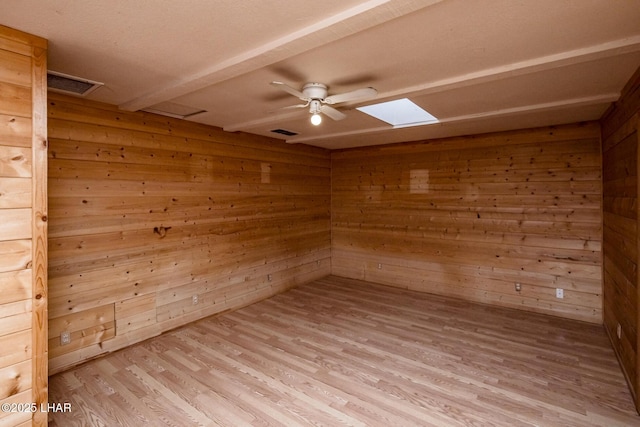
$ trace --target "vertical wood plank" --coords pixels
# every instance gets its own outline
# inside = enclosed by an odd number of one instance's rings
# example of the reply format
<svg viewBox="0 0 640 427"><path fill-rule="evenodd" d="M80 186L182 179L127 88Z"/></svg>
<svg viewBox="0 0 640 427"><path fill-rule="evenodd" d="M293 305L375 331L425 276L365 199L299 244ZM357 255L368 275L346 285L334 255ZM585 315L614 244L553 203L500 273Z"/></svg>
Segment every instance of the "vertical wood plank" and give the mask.
<svg viewBox="0 0 640 427"><path fill-rule="evenodd" d="M635 296L635 319L636 334L631 339L636 341L635 368L635 378L630 378L630 383L635 385L630 387L632 391L637 411L640 413L640 330L637 329L640 324L640 292L638 292L638 280L637 271L636 269ZM637 112L636 115L636 138L635 142L637 149L638 156L637 159L637 164L640 165L640 132L638 132L638 128L640 128L640 112ZM638 228L638 223L636 220L636 240L639 252L640 254L640 233L637 232ZM640 172L639 175L637 184L638 192L636 200L640 200ZM636 218L640 218L640 212L636 211ZM640 111L640 104L636 107ZM640 88L640 84L637 84L637 88ZM630 316L634 316L632 312Z"/></svg>
<svg viewBox="0 0 640 427"><path fill-rule="evenodd" d="M39 405L47 402L48 377L47 366L47 313L46 309L47 251L46 217L47 193L47 169L46 140L47 136L46 97L46 40L4 27L0 27L0 166L0 291L4 296L0 301L0 344L11 351L0 351L0 401ZM21 425L47 426L47 412L36 411L32 413L3 414L1 423L8 426Z"/></svg>
<svg viewBox="0 0 640 427"><path fill-rule="evenodd" d="M39 406L48 403L48 355L47 272L48 267L47 260L47 231L48 217L47 208L48 204L47 197L47 151L48 147L47 134L47 82L46 67L47 49L39 47L34 47L33 52L32 78L33 84L32 90L33 96L33 161L33 170L32 174L33 184L32 192L33 200L32 208L33 252L33 288L32 293L33 309L33 318L32 330L34 358L32 369L32 401ZM47 426L47 413L39 411L34 414L34 426Z"/></svg>

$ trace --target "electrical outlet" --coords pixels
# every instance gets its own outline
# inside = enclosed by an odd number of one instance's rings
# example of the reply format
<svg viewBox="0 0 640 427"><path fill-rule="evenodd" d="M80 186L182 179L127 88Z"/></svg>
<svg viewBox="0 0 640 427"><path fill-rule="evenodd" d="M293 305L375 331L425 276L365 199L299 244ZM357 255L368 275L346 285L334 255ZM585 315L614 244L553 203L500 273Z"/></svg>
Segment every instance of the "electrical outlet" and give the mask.
<svg viewBox="0 0 640 427"><path fill-rule="evenodd" d="M270 283L272 280L272 275L270 274L267 275L267 279Z"/></svg>
<svg viewBox="0 0 640 427"><path fill-rule="evenodd" d="M515 291L520 292L521 290L521 284L519 283L515 283Z"/></svg>
<svg viewBox="0 0 640 427"><path fill-rule="evenodd" d="M66 345L70 344L71 340L71 336L69 331L62 331L60 335L60 345Z"/></svg>
<svg viewBox="0 0 640 427"><path fill-rule="evenodd" d="M377 268L380 269L382 269L382 264L380 263L379 262Z"/></svg>
<svg viewBox="0 0 640 427"><path fill-rule="evenodd" d="M195 293L192 297L192 305L197 305L199 301L197 293L196 295Z"/></svg>
<svg viewBox="0 0 640 427"><path fill-rule="evenodd" d="M564 289L558 288L556 290L556 298L561 299L565 298L564 297L564 293L563 290Z"/></svg>
<svg viewBox="0 0 640 427"><path fill-rule="evenodd" d="M621 326L618 322L617 326L616 335L617 333L617 338L620 339L621 339Z"/></svg>

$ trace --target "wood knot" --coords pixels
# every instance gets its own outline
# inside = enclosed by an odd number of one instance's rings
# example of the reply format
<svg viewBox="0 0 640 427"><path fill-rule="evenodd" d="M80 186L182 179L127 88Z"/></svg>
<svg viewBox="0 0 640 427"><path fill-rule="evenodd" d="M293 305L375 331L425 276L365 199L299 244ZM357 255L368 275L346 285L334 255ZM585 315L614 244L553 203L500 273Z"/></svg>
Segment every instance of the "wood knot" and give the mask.
<svg viewBox="0 0 640 427"><path fill-rule="evenodd" d="M21 375L17 372L12 380L9 380L9 383L7 387L7 392L6 396L12 396L18 394L21 390Z"/></svg>
<svg viewBox="0 0 640 427"><path fill-rule="evenodd" d="M161 237L159 238L164 238L166 235L167 231L171 229L171 227L165 227L161 226L159 227L154 227L153 231L154 233L159 235Z"/></svg>

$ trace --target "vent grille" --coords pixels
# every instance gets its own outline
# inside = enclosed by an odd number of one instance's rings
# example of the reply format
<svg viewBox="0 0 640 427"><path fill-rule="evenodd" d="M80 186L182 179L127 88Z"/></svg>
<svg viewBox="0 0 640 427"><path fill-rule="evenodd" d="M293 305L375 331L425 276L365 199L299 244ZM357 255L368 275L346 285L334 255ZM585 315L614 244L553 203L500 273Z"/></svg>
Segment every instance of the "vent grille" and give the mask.
<svg viewBox="0 0 640 427"><path fill-rule="evenodd" d="M278 129L271 130L271 132L280 134L288 136L292 136L297 135L297 133L292 131L287 130L278 128Z"/></svg>
<svg viewBox="0 0 640 427"><path fill-rule="evenodd" d="M104 85L104 83L97 82L48 70L47 75L47 85L50 90L57 92L79 96L85 96Z"/></svg>

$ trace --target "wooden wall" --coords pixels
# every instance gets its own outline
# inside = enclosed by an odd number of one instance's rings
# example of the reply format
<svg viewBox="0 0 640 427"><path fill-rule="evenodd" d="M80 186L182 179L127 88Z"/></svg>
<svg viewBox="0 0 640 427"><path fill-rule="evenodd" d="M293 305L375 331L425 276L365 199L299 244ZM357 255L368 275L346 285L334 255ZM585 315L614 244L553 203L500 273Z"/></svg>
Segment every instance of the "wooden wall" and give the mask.
<svg viewBox="0 0 640 427"><path fill-rule="evenodd" d="M93 103L49 93L49 211L49 335L50 371L56 372L105 352L114 350L203 317L237 308L330 273L330 159L328 151L303 145L289 145L273 139L223 132L218 129L144 113L126 113L108 105ZM61 346L61 333L68 332L72 342Z"/></svg>
<svg viewBox="0 0 640 427"><path fill-rule="evenodd" d="M543 313L596 323L602 323L601 268L601 174L600 131L598 123L526 130L332 152L332 274L485 303ZM556 298L556 288L564 289L564 299ZM515 283L521 284L521 291L515 291Z"/></svg>
<svg viewBox="0 0 640 427"><path fill-rule="evenodd" d="M605 115L602 120L603 182L603 202L604 304L604 323L636 401L636 406L640 409L639 391L640 387L640 356L638 352L639 339L638 281L638 156L640 109L640 69L627 86L622 97Z"/></svg>
<svg viewBox="0 0 640 427"><path fill-rule="evenodd" d="M47 401L47 348L46 247L47 243L46 216L47 197L46 156L46 40L0 26L0 404L24 404L35 403L38 408ZM47 425L46 412L22 412L0 411L0 426Z"/></svg>

